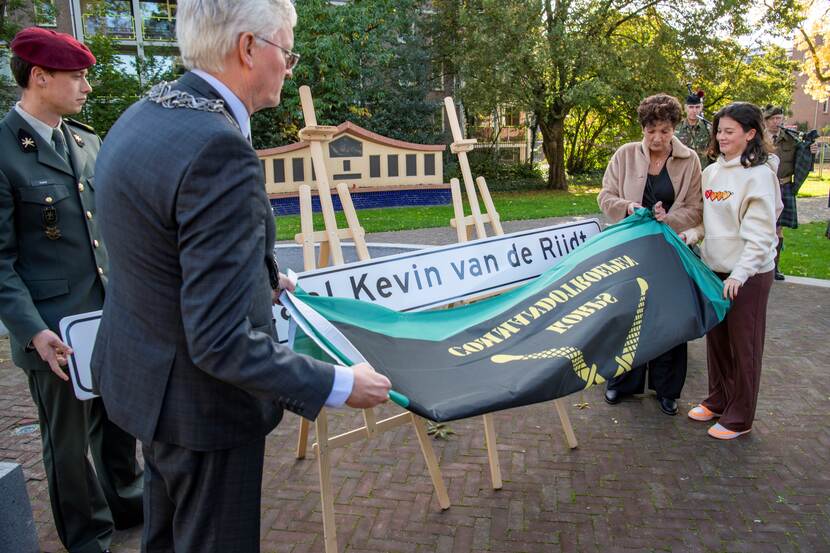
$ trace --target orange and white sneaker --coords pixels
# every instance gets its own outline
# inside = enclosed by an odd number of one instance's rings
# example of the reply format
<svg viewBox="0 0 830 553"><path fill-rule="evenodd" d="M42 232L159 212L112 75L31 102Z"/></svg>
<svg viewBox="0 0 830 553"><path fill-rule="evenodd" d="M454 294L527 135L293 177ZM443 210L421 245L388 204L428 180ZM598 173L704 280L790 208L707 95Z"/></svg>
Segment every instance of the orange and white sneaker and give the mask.
<svg viewBox="0 0 830 553"><path fill-rule="evenodd" d="M690 410L687 415L689 418L698 421L705 422L721 416L721 414L715 413L700 403L699 405Z"/></svg>
<svg viewBox="0 0 830 553"><path fill-rule="evenodd" d="M709 428L708 433L712 437L723 440L729 440L734 439L738 437L751 431L751 428L744 431L732 431L724 427L720 423L716 423L711 427Z"/></svg>

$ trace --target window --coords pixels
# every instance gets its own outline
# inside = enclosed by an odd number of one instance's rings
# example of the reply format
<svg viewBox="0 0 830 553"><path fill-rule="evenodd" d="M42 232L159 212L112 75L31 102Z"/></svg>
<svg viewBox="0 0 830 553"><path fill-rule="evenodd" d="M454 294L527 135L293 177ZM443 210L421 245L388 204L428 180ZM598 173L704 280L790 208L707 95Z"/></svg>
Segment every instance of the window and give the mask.
<svg viewBox="0 0 830 553"><path fill-rule="evenodd" d="M42 27L57 27L57 11L54 0L34 0L35 24Z"/></svg>
<svg viewBox="0 0 830 553"><path fill-rule="evenodd" d="M304 158L292 158L292 165L293 181L297 182L301 182L305 180L304 175Z"/></svg>
<svg viewBox="0 0 830 553"><path fill-rule="evenodd" d="M406 176L417 176L417 154L406 154Z"/></svg>
<svg viewBox="0 0 830 553"><path fill-rule="evenodd" d="M432 176L436 175L435 160L435 154L425 154L424 158L425 170L425 175Z"/></svg>
<svg viewBox="0 0 830 553"><path fill-rule="evenodd" d="M429 81L431 90L436 91L444 91L444 68L443 63L433 62L430 68L430 72Z"/></svg>
<svg viewBox="0 0 830 553"><path fill-rule="evenodd" d="M381 176L380 169L380 155L370 155L370 178L378 178Z"/></svg>
<svg viewBox="0 0 830 553"><path fill-rule="evenodd" d="M135 30L131 4L130 0L107 0L103 2L99 0L81 0L81 7L84 36L104 35L123 40L135 40Z"/></svg>
<svg viewBox="0 0 830 553"><path fill-rule="evenodd" d="M517 127L522 125L521 120L521 112L517 110L508 109L504 111L504 126Z"/></svg>
<svg viewBox="0 0 830 553"><path fill-rule="evenodd" d="M391 155L387 155L387 173L389 177L398 177L398 155L394 154L389 154Z"/></svg>
<svg viewBox="0 0 830 553"><path fill-rule="evenodd" d="M823 104L822 112L826 114L827 113L830 111L830 99L828 99L824 101Z"/></svg>
<svg viewBox="0 0 830 553"><path fill-rule="evenodd" d="M285 182L285 159L273 159L273 165L274 183L281 183Z"/></svg>
<svg viewBox="0 0 830 553"><path fill-rule="evenodd" d="M142 1L140 3L142 29L144 39L148 41L160 41L171 42L176 40L175 30L176 16L176 2L167 0L153 1Z"/></svg>

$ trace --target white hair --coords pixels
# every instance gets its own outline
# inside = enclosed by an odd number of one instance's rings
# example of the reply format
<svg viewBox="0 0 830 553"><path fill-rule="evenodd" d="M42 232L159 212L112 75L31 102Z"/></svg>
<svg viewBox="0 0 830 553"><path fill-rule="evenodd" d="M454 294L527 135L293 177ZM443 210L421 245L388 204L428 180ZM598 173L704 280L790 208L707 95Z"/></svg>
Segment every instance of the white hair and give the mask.
<svg viewBox="0 0 830 553"><path fill-rule="evenodd" d="M176 29L177 39L183 62L186 68L217 72L222 71L225 58L236 46L240 34L246 32L266 37L283 28L292 28L296 25L297 17L293 4L288 0L179 0L177 7Z"/></svg>

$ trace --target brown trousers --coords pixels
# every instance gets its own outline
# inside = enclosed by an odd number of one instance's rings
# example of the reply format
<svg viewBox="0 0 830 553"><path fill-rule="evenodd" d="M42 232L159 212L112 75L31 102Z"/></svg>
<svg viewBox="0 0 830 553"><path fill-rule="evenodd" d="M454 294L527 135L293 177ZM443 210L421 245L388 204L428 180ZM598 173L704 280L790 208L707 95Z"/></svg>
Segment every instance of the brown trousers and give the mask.
<svg viewBox="0 0 830 553"><path fill-rule="evenodd" d="M715 413L721 413L720 424L731 431L744 431L750 429L753 423L760 383L762 360L765 337L766 318L768 298L773 281L773 270L749 278L740 289L738 294L724 320L710 331L706 336L709 383L709 395L702 404ZM729 275L719 275L723 280Z"/></svg>

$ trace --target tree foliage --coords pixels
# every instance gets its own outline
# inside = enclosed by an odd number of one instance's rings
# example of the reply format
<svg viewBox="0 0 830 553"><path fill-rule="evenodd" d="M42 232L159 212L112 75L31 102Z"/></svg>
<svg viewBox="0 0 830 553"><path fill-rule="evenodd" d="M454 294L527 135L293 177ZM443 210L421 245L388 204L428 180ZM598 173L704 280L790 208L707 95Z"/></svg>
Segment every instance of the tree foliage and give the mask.
<svg viewBox="0 0 830 553"><path fill-rule="evenodd" d="M812 11L813 16L812 21L806 21L798 27L795 43L804 56L799 68L808 78L804 90L817 101L827 100L830 96L830 4L823 2L824 6L820 5L821 0L813 0L802 4L802 14L806 15Z"/></svg>
<svg viewBox="0 0 830 553"><path fill-rule="evenodd" d="M334 5L327 0L305 0L296 4L298 24L295 30L295 50L302 55L301 61L284 87L280 106L256 114L252 122L256 147L274 146L296 140L297 131L304 125L297 89L301 85L309 85L312 91L319 124L338 124L347 120L384 135L407 140L428 142L436 139L436 120L437 104L429 101L428 52L424 47L419 25L421 1L409 0L348 1L345 5Z"/></svg>
<svg viewBox="0 0 830 553"><path fill-rule="evenodd" d="M684 81L706 72L728 74L728 67L708 68L701 51L715 49L723 62L745 68L742 85L773 90L787 85L780 72L766 85L751 76L757 58L763 61L763 71L783 71L779 52L759 57L751 52L739 52L729 40L716 37L741 36L751 31L746 16L752 5L738 0L722 0L713 3L694 0L461 0L455 1L436 2L437 16L458 21L452 56L463 81L461 95L468 108L486 114L500 104L519 106L535 115L543 138L543 149L550 168L548 184L553 188L567 188L566 171L578 171L591 164L597 147L616 134L631 134L635 108L643 96L662 91L684 96ZM744 92L733 86L734 91L721 97L745 97ZM727 87L729 81L717 81Z"/></svg>
<svg viewBox="0 0 830 553"><path fill-rule="evenodd" d="M0 67L5 66L8 62L10 55L9 45L13 37L20 27L17 23L15 17L23 6L22 0L0 0ZM5 113L13 105L17 98L17 88L12 78L0 72L0 113Z"/></svg>
<svg viewBox="0 0 830 553"><path fill-rule="evenodd" d="M82 116L87 123L94 127L101 136L105 135L109 129L126 109L140 98L143 93L156 83L175 79L178 71L167 56L163 56L149 49L143 57L121 55L117 41L111 37L103 35L97 35L87 39L87 44L96 57L97 63L90 68L88 77L93 89L84 108Z"/></svg>

